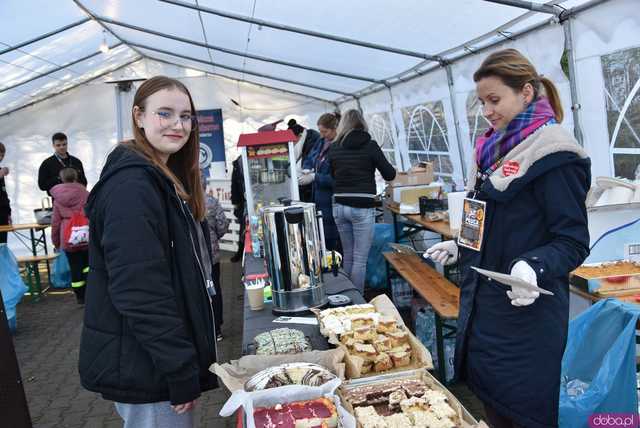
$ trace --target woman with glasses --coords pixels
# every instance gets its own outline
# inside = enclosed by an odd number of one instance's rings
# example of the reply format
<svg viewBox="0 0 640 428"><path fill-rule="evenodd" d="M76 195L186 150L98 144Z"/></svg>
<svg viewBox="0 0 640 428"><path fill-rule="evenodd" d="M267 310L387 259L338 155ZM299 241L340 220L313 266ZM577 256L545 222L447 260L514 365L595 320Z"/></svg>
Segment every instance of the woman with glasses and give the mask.
<svg viewBox="0 0 640 428"><path fill-rule="evenodd" d="M82 385L89 390L101 393L105 399L112 400L126 427L192 427L195 401L201 392L217 387L217 380L207 369L216 359L215 319L211 303L216 290L213 283L209 236L202 223L206 214L205 202L198 165L199 143L194 104L187 88L176 80L159 75L144 82L136 92L132 113L134 138L118 145L108 157L99 181L91 192L86 209L90 224L89 271L84 325L81 339L79 367Z"/></svg>

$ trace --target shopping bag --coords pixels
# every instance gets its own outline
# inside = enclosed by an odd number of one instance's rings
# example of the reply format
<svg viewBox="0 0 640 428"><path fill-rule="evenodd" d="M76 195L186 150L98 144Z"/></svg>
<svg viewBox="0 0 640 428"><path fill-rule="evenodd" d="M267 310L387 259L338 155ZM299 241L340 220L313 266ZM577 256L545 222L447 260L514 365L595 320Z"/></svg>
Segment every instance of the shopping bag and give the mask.
<svg viewBox="0 0 640 428"><path fill-rule="evenodd" d="M607 299L599 302L570 322L567 345L562 362L562 379L560 391L559 427L589 427L589 418L598 413L637 413L638 407L636 368L636 347L635 338L636 326L640 313L640 308L634 305L626 304L614 299Z"/></svg>
<svg viewBox="0 0 640 428"><path fill-rule="evenodd" d="M415 328L416 336L420 341L431 353L434 367L437 370L439 366L438 346L436 338L436 332L435 313L432 306L428 304L417 311ZM445 362L445 372L446 382L452 381L454 375L455 337L445 337L443 340L443 351Z"/></svg>
<svg viewBox="0 0 640 428"><path fill-rule="evenodd" d="M52 221L53 209L51 199L47 197L41 199L41 208L34 209L34 215L38 224L45 225L50 225Z"/></svg>
<svg viewBox="0 0 640 428"><path fill-rule="evenodd" d="M87 247L89 240L89 224L88 220L82 211L75 211L72 215L63 232L63 238L67 249L83 249Z"/></svg>
<svg viewBox="0 0 640 428"><path fill-rule="evenodd" d="M378 223L374 225L374 238L368 256L366 272L366 283L370 288L379 289L387 288L387 278L386 263L382 253L393 250L387 244L393 241L393 226L390 224Z"/></svg>
<svg viewBox="0 0 640 428"><path fill-rule="evenodd" d="M53 288L67 288L71 287L71 276L70 267L66 255L64 251L60 251L58 256L55 260L52 267L51 278L51 284Z"/></svg>
<svg viewBox="0 0 640 428"><path fill-rule="evenodd" d="M28 289L23 282L20 275L17 261L7 245L0 245L0 287L10 331L14 333L16 329L16 307L25 293Z"/></svg>

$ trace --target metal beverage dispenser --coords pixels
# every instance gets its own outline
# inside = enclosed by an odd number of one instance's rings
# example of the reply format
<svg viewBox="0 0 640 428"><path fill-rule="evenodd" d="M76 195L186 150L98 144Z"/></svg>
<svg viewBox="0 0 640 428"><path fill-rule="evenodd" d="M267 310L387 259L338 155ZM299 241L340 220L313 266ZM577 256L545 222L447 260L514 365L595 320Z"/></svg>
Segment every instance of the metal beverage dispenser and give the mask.
<svg viewBox="0 0 640 428"><path fill-rule="evenodd" d="M295 203L290 206L275 206L263 208L263 228L265 256L269 275L271 280L273 300L273 312L279 314L290 314L303 312L326 305L328 301L322 281L322 268L321 264L322 244L318 230L318 226L314 203Z"/></svg>

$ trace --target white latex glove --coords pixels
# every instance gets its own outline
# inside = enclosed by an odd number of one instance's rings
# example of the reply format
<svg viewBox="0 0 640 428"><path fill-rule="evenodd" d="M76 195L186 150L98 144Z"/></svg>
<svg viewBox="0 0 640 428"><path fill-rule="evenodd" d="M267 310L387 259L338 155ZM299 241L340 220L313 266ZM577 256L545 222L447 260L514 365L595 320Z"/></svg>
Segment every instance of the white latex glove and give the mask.
<svg viewBox="0 0 640 428"><path fill-rule="evenodd" d="M511 299L511 304L515 306L525 306L530 305L539 297L540 293L536 291L532 291L516 286L511 286L512 290L506 292L507 296ZM537 277L535 272L527 262L520 260L511 268L511 275L517 277L530 284L537 285Z"/></svg>
<svg viewBox="0 0 640 428"><path fill-rule="evenodd" d="M430 258L435 261L444 265L449 265L453 264L457 261L458 257L458 246L456 242L452 240L442 242L438 243L430 247L423 255L424 258Z"/></svg>
<svg viewBox="0 0 640 428"><path fill-rule="evenodd" d="M311 172L301 175L298 180L299 185L307 185L313 182L315 177L315 173Z"/></svg>

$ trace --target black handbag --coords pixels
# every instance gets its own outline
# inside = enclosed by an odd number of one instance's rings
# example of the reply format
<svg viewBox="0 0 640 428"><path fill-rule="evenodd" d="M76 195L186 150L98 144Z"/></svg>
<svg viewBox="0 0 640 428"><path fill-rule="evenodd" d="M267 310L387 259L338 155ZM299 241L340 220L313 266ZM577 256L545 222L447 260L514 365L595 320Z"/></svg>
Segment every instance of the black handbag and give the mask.
<svg viewBox="0 0 640 428"><path fill-rule="evenodd" d="M37 223L41 225L50 225L52 221L53 211L51 200L48 196L41 199L41 208L34 209L34 213Z"/></svg>

